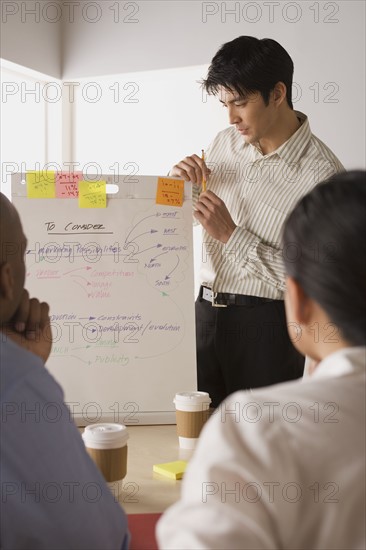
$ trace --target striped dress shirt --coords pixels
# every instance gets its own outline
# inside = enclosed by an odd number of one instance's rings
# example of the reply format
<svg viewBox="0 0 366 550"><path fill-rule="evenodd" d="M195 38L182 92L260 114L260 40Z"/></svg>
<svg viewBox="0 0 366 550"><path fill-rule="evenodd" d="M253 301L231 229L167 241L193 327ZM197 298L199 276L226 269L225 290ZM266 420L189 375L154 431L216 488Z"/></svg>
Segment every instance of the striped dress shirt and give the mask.
<svg viewBox="0 0 366 550"><path fill-rule="evenodd" d="M206 152L206 162L211 171L207 187L223 200L237 226L227 243L223 244L209 235L203 227L200 283L216 292L227 292L282 300L285 287L284 254L295 255L295 250L284 250L281 245L281 237L285 219L300 199L321 181L345 169L328 147L312 134L307 117L299 112L295 112L302 125L285 143L269 154L263 155L260 148L246 142L234 127L227 128L218 134ZM193 206L197 201L201 188L193 185Z"/></svg>

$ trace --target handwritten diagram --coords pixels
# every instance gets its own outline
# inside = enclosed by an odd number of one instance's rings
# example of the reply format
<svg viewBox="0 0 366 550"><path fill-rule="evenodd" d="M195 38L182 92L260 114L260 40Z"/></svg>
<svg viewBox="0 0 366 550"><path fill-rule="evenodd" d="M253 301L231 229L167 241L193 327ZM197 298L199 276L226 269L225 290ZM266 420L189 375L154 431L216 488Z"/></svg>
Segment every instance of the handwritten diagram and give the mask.
<svg viewBox="0 0 366 550"><path fill-rule="evenodd" d="M26 255L27 285L29 292L49 302L53 337L53 347L48 366L64 388L68 399L84 404L93 401L102 403L103 411L108 410L116 400L135 401L143 411L173 411L172 395L183 388L196 388L192 246L192 207L190 198L185 199L182 207L156 205L154 178L140 178L139 184L144 188L144 198L132 199L123 196L123 187L115 198L108 197L107 208L98 210L79 209L77 199L45 199L31 202L23 195L25 191L17 186L13 200L20 213L28 240ZM145 393L141 388L147 386L157 388L156 392Z"/></svg>

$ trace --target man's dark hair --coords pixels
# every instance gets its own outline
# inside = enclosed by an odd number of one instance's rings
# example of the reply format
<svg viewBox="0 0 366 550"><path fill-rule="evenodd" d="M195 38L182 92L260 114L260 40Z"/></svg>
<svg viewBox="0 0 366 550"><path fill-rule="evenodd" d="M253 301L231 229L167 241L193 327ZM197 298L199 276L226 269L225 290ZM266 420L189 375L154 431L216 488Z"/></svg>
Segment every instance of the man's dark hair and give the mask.
<svg viewBox="0 0 366 550"><path fill-rule="evenodd" d="M288 105L293 109L292 98L292 83L294 67L291 57L279 43L272 39L259 39L249 36L241 36L229 42L224 44L213 58L206 79L202 81L203 88L211 95L217 95L220 86L231 92L239 93L243 98L251 93L260 92L265 104L268 105L270 93L278 82L283 82L286 86L286 96Z"/></svg>
<svg viewBox="0 0 366 550"><path fill-rule="evenodd" d="M352 171L338 174L316 187L299 202L286 221L283 236L285 268L289 276L293 277L301 286L306 294L320 304L346 340L354 345L366 345L366 171Z"/></svg>

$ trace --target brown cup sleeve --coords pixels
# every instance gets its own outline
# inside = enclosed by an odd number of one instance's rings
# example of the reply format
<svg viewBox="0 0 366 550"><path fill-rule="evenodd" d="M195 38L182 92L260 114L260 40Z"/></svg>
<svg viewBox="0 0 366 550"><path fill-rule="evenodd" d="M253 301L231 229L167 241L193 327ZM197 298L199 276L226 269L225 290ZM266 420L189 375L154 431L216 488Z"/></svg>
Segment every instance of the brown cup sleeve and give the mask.
<svg viewBox="0 0 366 550"><path fill-rule="evenodd" d="M87 447L88 453L94 461L102 473L107 482L111 482L123 479L126 475L127 471L127 444L123 447L115 449L95 449Z"/></svg>
<svg viewBox="0 0 366 550"><path fill-rule="evenodd" d="M201 430L209 415L209 410L197 411L192 412L186 411L176 410L177 432L178 436L182 437L193 438L198 438Z"/></svg>

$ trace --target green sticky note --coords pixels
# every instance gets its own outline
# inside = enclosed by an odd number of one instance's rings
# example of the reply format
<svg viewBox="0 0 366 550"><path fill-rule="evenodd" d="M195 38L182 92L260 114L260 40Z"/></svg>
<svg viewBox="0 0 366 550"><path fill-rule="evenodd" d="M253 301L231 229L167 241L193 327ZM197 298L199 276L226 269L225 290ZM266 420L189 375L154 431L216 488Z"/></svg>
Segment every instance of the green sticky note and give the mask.
<svg viewBox="0 0 366 550"><path fill-rule="evenodd" d="M159 464L153 466L153 470L154 472L172 479L176 479L177 480L182 479L184 473L186 468L187 462L185 461L176 461L172 462Z"/></svg>
<svg viewBox="0 0 366 550"><path fill-rule="evenodd" d="M104 181L88 182L90 181L79 181L79 208L106 208L106 182Z"/></svg>
<svg viewBox="0 0 366 550"><path fill-rule="evenodd" d="M29 171L26 175L27 197L30 198L55 198L55 171Z"/></svg>

